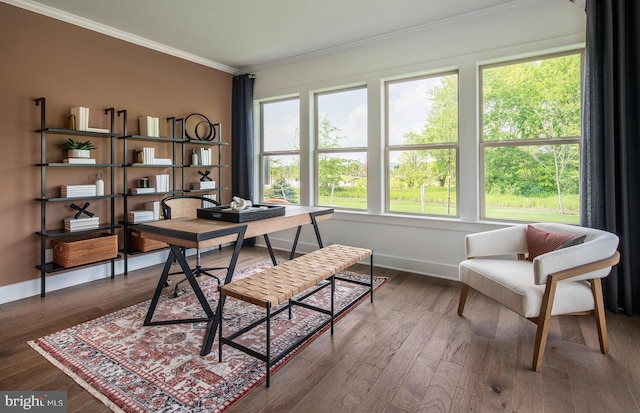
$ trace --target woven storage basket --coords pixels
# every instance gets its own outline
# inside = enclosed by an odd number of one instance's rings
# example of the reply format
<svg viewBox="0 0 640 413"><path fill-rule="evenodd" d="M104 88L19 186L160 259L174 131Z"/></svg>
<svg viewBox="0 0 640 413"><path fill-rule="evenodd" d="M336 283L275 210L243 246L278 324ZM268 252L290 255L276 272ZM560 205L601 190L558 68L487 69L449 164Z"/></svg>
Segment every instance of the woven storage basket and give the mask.
<svg viewBox="0 0 640 413"><path fill-rule="evenodd" d="M55 240L53 243L53 262L63 267L72 267L117 257L118 253L118 236L115 234L101 234L100 236L85 239L65 240Z"/></svg>
<svg viewBox="0 0 640 413"><path fill-rule="evenodd" d="M130 248L137 251L145 252L149 251L164 248L169 246L165 243L164 242L148 239L142 237L139 231L133 229L130 231L129 244Z"/></svg>

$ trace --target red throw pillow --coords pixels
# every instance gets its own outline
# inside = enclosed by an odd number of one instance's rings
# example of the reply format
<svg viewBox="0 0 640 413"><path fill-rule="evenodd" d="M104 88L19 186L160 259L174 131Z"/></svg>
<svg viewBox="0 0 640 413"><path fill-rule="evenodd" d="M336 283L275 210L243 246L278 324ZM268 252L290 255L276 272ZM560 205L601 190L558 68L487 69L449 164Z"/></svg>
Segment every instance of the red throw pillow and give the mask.
<svg viewBox="0 0 640 413"><path fill-rule="evenodd" d="M574 235L550 232L537 228L531 225L528 225L526 233L528 252L527 260L531 261L538 256L554 250L561 246L564 243L574 238Z"/></svg>

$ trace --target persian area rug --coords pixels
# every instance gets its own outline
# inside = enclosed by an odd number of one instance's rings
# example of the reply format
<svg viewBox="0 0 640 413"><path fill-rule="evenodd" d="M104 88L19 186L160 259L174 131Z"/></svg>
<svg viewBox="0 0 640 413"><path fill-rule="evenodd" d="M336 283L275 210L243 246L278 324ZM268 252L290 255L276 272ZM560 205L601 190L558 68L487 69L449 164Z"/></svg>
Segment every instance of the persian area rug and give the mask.
<svg viewBox="0 0 640 413"><path fill-rule="evenodd" d="M211 353L205 357L199 356L207 323L192 323L143 327L143 321L149 305L147 301L28 343L32 347L114 411L121 412L224 412L266 379L265 363L227 346L223 346L223 362L218 362L217 336ZM288 320L287 310L272 319L272 352L280 351L296 341L296 337L314 329L329 316L295 306L293 320ZM187 287L177 299L170 293L161 296L153 320L205 317L204 313L191 289ZM229 298L225 304L223 325L225 335L264 316L264 311L259 307ZM336 280L335 308L337 312L363 292L365 287ZM263 352L265 347L265 327L262 325L243 336L247 344ZM218 297L216 280L208 278L198 280L213 310L217 305ZM330 288L325 288L306 301L328 309ZM271 266L270 260L235 271L234 280ZM369 276L346 271L340 275L369 282ZM273 373L298 351L300 347L271 368ZM387 279L374 277L374 289L380 287ZM321 332L306 342L303 346L315 339ZM369 300L368 295L360 301Z"/></svg>

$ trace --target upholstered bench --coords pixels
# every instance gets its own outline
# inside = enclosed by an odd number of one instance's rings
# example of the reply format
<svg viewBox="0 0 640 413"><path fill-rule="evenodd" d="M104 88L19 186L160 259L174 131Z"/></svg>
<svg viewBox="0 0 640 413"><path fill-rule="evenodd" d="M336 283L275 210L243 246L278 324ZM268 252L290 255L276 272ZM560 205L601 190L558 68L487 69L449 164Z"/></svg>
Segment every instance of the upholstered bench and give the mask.
<svg viewBox="0 0 640 413"><path fill-rule="evenodd" d="M226 337L223 336L222 322L219 323L219 360L222 361L222 346L226 344L246 353L266 363L266 386L269 387L271 367L305 341L329 324L333 335L334 319L368 294L373 302L373 252L368 249L334 244L296 258L239 280L233 281L221 287L218 311L218 321L223 320L222 316L225 298L230 297L265 308L266 316ZM271 356L271 318L287 309L291 319L293 304L331 316L279 354ZM354 300L337 313L334 308L335 283L336 279L369 287ZM258 326L266 321L266 353L262 354L233 340ZM370 258L370 283L368 283L335 275L367 258ZM321 308L302 301L327 286L331 288L330 309ZM285 305L272 312L272 309L285 303Z"/></svg>

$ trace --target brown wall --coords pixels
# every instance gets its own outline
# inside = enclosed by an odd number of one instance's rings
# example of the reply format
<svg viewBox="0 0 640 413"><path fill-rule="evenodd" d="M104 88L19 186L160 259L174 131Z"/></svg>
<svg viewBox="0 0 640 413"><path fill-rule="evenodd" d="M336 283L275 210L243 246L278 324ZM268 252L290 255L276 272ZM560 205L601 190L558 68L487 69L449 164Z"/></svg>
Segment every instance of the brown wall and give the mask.
<svg viewBox="0 0 640 413"><path fill-rule="evenodd" d="M46 97L47 127L63 127L71 106L90 107L90 127L109 127L104 108L128 111L128 133L138 133L137 119L144 114L161 118L161 136L168 136L169 131L164 119L171 116L183 117L191 113L204 113L212 122L221 122L223 126L223 141L230 143L232 75L154 51L5 4L0 3L0 229L0 286L40 277L38 272L40 238L35 234L40 228L40 204L34 200L40 195L40 169L34 166L40 159L40 135L34 132L40 126L40 108L35 106L34 98ZM55 194L60 183L94 184L97 168L54 169L47 181L48 195ZM49 215L52 219L49 228L62 227L62 218L72 215L66 202L48 204ZM90 208L100 216L103 222L107 221L107 201L95 201ZM99 162L107 160L107 141L95 140L99 149L93 155ZM122 171L118 170L113 189L121 193L123 185ZM231 187L229 168L223 170L223 186ZM123 218L122 203L119 199L116 209L118 220ZM230 164L230 147L226 147L223 164ZM116 131L122 133L122 118L116 117ZM68 137L48 135L52 141L63 141ZM58 149L54 147L47 160L52 161ZM122 152L120 148L116 162L122 162ZM129 148L142 145L130 141ZM223 201L228 202L229 194L224 192ZM105 189L109 192L109 182L105 180ZM153 200L146 197L137 202ZM60 160L65 156L59 149ZM193 174L196 170L185 170Z"/></svg>

